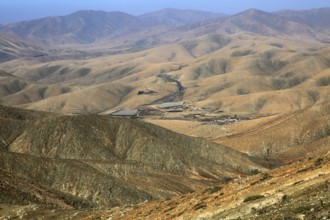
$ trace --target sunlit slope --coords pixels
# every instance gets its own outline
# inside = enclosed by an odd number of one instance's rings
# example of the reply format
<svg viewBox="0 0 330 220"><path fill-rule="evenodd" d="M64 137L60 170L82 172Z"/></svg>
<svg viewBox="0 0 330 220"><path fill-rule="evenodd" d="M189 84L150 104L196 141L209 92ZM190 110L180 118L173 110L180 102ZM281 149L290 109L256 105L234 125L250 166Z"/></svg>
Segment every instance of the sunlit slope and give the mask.
<svg viewBox="0 0 330 220"><path fill-rule="evenodd" d="M303 109L323 100L326 94L326 88L329 84L329 74L330 60L325 39L328 27L314 22L314 26L296 19L281 16L252 9L232 16L213 19L180 26L173 26L171 30L161 33L153 29L149 29L159 41L155 44L137 48L109 50L109 48L123 40L120 36L114 41L101 40L85 46L71 45L65 51L61 47L56 50L56 56L44 60L23 58L1 63L0 69L12 75L2 76L3 82L0 86L1 100L5 103L26 108L67 113L95 112L107 112L122 108L134 108L151 102L176 91L175 84L160 79L158 74L168 74L179 80L185 88L185 95L180 99L196 106L211 107L232 114L280 114ZM150 89L158 92L152 95L137 96L138 91ZM92 12L81 12L74 15L86 17L93 16ZM128 16L133 22L137 20ZM85 57L79 57L83 52ZM319 30L320 25L325 28ZM128 34L126 37L135 37Z"/></svg>
<svg viewBox="0 0 330 220"><path fill-rule="evenodd" d="M17 67L15 61L2 64L3 68L25 82L23 87L11 94L5 93L3 98L8 104L15 105L24 104L28 108L43 110L42 104L34 103L49 99L45 110L56 108L63 103L71 103L79 109L89 107L94 111L98 109L106 110L120 106L131 108L148 103L175 90L175 85L159 79L158 74L165 73L171 75L180 80L186 89L183 99L200 106L211 106L229 112L275 114L302 109L325 97L324 89L328 84L330 61L329 52L321 48L322 44L304 43L299 43L289 40L271 38L244 33L223 37L227 43L214 45L214 39L207 35L193 39L195 48L188 48L185 41L179 43L153 48L139 52L81 60L69 60L35 64L29 62ZM159 92L152 96L136 97L137 91L151 88ZM97 104L88 101L80 103L74 103L84 98L88 100L94 99ZM112 100L112 104L104 105L105 100ZM206 52L205 48L214 48L210 51ZM104 90L108 91L109 95L104 95ZM70 113L69 108L63 112ZM52 100L56 100L53 107ZM30 84L35 86L26 86Z"/></svg>
<svg viewBox="0 0 330 220"><path fill-rule="evenodd" d="M24 82L18 89L7 91L8 83L3 85L3 95L2 99L9 105L23 106L29 108L50 111L53 109L60 112L70 113L79 112L87 108L94 112L105 110L123 105L127 107L133 107L145 104L168 94L176 89L175 84L165 82L158 77L159 74L168 72L180 68L180 64L169 61L173 57L173 53L178 53L178 57L186 57L187 61L191 57L179 46L175 45L169 49L158 48L164 51L163 56L158 56L156 48L149 50L137 53L84 60L79 60L57 61L45 63L35 64L28 62L17 67L18 60L3 64L3 68L7 69L15 75L9 76L3 76L7 81ZM144 90L150 88L154 89L157 93L151 96L145 96L137 97L138 90Z"/></svg>

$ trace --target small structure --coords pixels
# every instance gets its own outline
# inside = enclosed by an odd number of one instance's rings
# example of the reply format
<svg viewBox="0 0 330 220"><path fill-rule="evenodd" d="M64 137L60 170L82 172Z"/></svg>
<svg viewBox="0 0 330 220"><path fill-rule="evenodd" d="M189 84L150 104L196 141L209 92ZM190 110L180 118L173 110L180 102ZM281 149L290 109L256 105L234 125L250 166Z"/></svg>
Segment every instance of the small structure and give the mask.
<svg viewBox="0 0 330 220"><path fill-rule="evenodd" d="M139 110L137 109L133 109L131 110L121 110L114 112L110 114L111 116L124 117L132 117L134 118L139 117Z"/></svg>
<svg viewBox="0 0 330 220"><path fill-rule="evenodd" d="M139 109L139 116L143 117L144 116L160 116L162 113L159 109L148 106L140 106Z"/></svg>
<svg viewBox="0 0 330 220"><path fill-rule="evenodd" d="M137 95L138 94L139 95L148 95L152 94L157 93L157 92L149 88L146 90L142 90L138 91Z"/></svg>
<svg viewBox="0 0 330 220"><path fill-rule="evenodd" d="M160 108L167 109L173 108L172 109L184 108L183 107L185 102L166 102L168 103L163 103L157 106Z"/></svg>

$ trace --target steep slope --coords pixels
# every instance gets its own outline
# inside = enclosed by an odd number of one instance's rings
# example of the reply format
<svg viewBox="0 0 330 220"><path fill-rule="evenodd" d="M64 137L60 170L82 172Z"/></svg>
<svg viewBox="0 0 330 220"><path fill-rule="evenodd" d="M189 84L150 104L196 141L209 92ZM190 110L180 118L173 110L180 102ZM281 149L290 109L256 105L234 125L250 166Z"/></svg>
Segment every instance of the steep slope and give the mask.
<svg viewBox="0 0 330 220"><path fill-rule="evenodd" d="M31 58L36 57L43 56L48 53L45 48L34 43L28 42L18 38L18 37L11 35L6 34L4 33L0 33L0 63L3 62L18 58L22 58L26 57Z"/></svg>
<svg viewBox="0 0 330 220"><path fill-rule="evenodd" d="M250 32L258 34L274 36L279 35L284 35L282 34L289 35L307 35L310 39L312 36L312 28L307 26L303 24L296 23L290 20L287 20L279 16L273 14L258 10L254 9L251 9L235 15L228 19L225 23L230 22L235 28L235 26L244 31Z"/></svg>
<svg viewBox="0 0 330 220"><path fill-rule="evenodd" d="M1 204L16 205L22 206L30 204L41 204L44 206L51 208L61 208L65 209L84 208L92 207L94 205L91 203L87 203L77 197L66 194L46 188L41 187L34 181L29 181L25 179L16 176L2 170L0 170L0 191L1 193L0 198ZM4 214L2 212L1 216Z"/></svg>
<svg viewBox="0 0 330 220"><path fill-rule="evenodd" d="M310 11L300 11L289 13L282 12L276 13L268 13L260 10L252 9L230 16L223 16L205 12L186 10L165 9L160 11L139 16L134 16L118 12L88 11L80 11L67 16L57 17L51 17L5 25L0 28L0 32L15 34L23 38L54 45L74 45L80 49L76 52L76 58L89 56L81 51L86 51L91 56L135 51L170 43L183 42L185 47L194 48L195 44L191 39L205 35L230 35L244 32L248 32L260 35L271 36L294 39L298 38L305 41L311 41L328 42L328 38L330 31L328 27L318 20L326 20L326 13L328 9L320 9L320 15L317 16L318 19L307 19L317 12ZM216 46L206 50L208 51L214 51ZM72 53L69 57L75 57ZM63 55L68 56L64 52ZM205 53L196 55L204 55Z"/></svg>
<svg viewBox="0 0 330 220"><path fill-rule="evenodd" d="M1 28L1 32L13 33L25 38L37 40L46 44L78 43L85 44L94 42L96 40L109 35L115 35L119 33L123 33L127 34L135 30L133 28L139 26L137 19L133 16L124 13L118 12L89 11L88 11L80 11L67 16L57 17L50 17L29 21L6 25Z"/></svg>
<svg viewBox="0 0 330 220"><path fill-rule="evenodd" d="M275 13L278 15L297 22L310 25L311 26L316 26L322 28L330 28L329 23L327 22L330 18L329 11L330 13L330 8L319 8L321 9L316 9L301 11L286 10L277 12Z"/></svg>
<svg viewBox="0 0 330 220"><path fill-rule="evenodd" d="M7 73L2 71L0 71L0 97L3 98L9 95L12 95L19 92L23 90L27 87L28 83L28 82L24 80Z"/></svg>
<svg viewBox="0 0 330 220"><path fill-rule="evenodd" d="M155 32L163 26L170 26L170 28L202 20L214 18L221 15L205 12L185 10L166 9L161 11L140 16L134 16L119 12L89 11L80 11L66 16L56 17L50 17L29 21L6 25L0 28L0 32L12 33L25 38L37 40L46 44L68 44L72 43L79 44L90 44L104 39L109 40L117 39L124 36L125 37L132 35L131 39L137 38L136 45L141 44L144 38L140 40L139 33L143 32L144 36L148 32ZM155 30L151 29L155 26L159 26ZM169 30L166 27L163 31Z"/></svg>
<svg viewBox="0 0 330 220"><path fill-rule="evenodd" d="M327 13L329 9L325 8L316 10L304 11L270 13L254 9L249 10L230 16L226 16L205 12L188 10L165 9L160 11L138 16L134 16L119 12L87 11L80 11L66 16L58 17L51 17L5 25L0 28L0 32L15 34L22 37L39 41L48 44L84 44L99 43L108 47L115 43L116 47L112 45L113 49L139 49L170 42L175 42L183 38L194 37L217 32L232 34L244 31L269 36L283 36L293 38L300 37L310 40L327 41L327 37L330 31L328 25L324 23L327 19Z"/></svg>
<svg viewBox="0 0 330 220"><path fill-rule="evenodd" d="M159 38L174 38L175 34L180 36L183 34L187 36L199 36L210 33L218 33L235 34L243 32L248 32L260 35L279 37L288 39L288 38L308 41L313 40L324 42L328 39L329 29L327 26L322 25L322 21L326 20L326 13L323 12L324 16L319 16L315 21L319 25L314 25L310 22L303 22L289 16L281 15L281 13L271 13L255 9L250 9L234 15L194 23L183 26L163 34L163 36ZM295 13L300 13L307 18L310 11L298 11Z"/></svg>
<svg viewBox="0 0 330 220"><path fill-rule="evenodd" d="M1 152L0 169L14 176L30 181L37 180L38 187L48 189L52 192L59 192L77 199L82 203L100 207L134 203L159 197L164 197L191 191L221 181L238 173L244 175L255 169L264 169L258 165L254 164L248 156L223 146L177 134L150 124L135 120L108 118L104 116L91 115L83 116L63 116L20 110L1 106Z"/></svg>
<svg viewBox="0 0 330 220"><path fill-rule="evenodd" d="M293 164L264 173L257 174L253 176L238 178L216 186L206 188L190 193L168 199L162 199L129 206L122 206L111 209L97 210L73 210L59 211L48 209L42 211L34 206L28 205L24 206L19 209L15 206L1 205L3 212L3 216L9 216L31 218L36 218L41 217L63 219L63 218L78 219L149 219L253 219L257 220L280 219L329 219L330 203L329 183L330 177L329 169L330 163L330 157L328 152L327 154L302 160Z"/></svg>
<svg viewBox="0 0 330 220"><path fill-rule="evenodd" d="M127 208L127 214L122 217L115 214L116 212L110 211L86 216L99 216L104 218L111 213L114 219L128 219L142 217L140 213L144 214L145 219L167 218L176 219L251 219L275 219L279 218L294 219L304 218L309 219L328 218L330 206L329 201L330 195L328 191L329 185L329 153L325 156L318 157L304 160L286 167L279 168L268 173L263 173L252 177L237 179L226 184L211 188L207 188L201 191L168 201L160 201L142 205L134 209Z"/></svg>

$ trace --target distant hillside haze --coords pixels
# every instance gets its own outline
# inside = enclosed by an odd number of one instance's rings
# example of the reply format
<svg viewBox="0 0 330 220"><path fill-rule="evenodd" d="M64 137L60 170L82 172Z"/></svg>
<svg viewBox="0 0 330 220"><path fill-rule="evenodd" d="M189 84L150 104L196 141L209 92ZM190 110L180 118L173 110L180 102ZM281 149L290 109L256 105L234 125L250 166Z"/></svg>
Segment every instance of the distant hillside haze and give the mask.
<svg viewBox="0 0 330 220"><path fill-rule="evenodd" d="M116 37L132 34L151 27L161 25L168 25L175 26L188 24L198 21L205 20L221 16L213 13L203 12L188 10L165 9L158 12L146 14L141 16L134 16L120 12L88 11L79 11L66 16L50 17L29 21L20 22L3 26L0 31L10 33L16 34L23 38L34 39L46 44L57 43L72 43L85 44L92 43L109 36Z"/></svg>
<svg viewBox="0 0 330 220"><path fill-rule="evenodd" d="M61 17L51 17L30 21L22 22L5 26L3 31L10 33L16 34L23 38L28 38L38 40L43 43L47 43L56 41L56 38L68 39L66 42L70 43L71 41L84 44L93 42L97 39L104 37L121 29L121 30L128 26L130 27L134 27L138 25L136 18L127 14L116 12L110 12L110 13L99 11L80 11L70 15Z"/></svg>
<svg viewBox="0 0 330 220"><path fill-rule="evenodd" d="M286 10L280 11L274 14L276 14L280 16L300 23L304 23L309 25L312 26L316 26L325 28L329 28L330 26L329 19L330 21L330 14L329 12L330 8L319 8L321 9L316 9L300 11Z"/></svg>
<svg viewBox="0 0 330 220"><path fill-rule="evenodd" d="M226 16L223 14L219 14L201 11L189 10L182 10L167 8L169 9L165 9L155 12L149 13L139 16L139 18L142 22L152 26L157 25L173 25L177 26L189 24L205 20L208 20L216 18Z"/></svg>
<svg viewBox="0 0 330 220"><path fill-rule="evenodd" d="M300 23L296 21L293 21L287 18L279 16L275 14L262 11L254 9L250 9L231 17L231 18L227 19L225 23L229 22L231 26L235 26L244 31L250 32L252 33L271 36L292 35L301 35L306 36L309 38L313 38L313 27L305 24L304 22ZM319 24L315 24L315 28Z"/></svg>
<svg viewBox="0 0 330 220"><path fill-rule="evenodd" d="M0 32L15 34L25 39L35 40L44 44L88 44L103 41L117 41L121 38L125 38L126 41L135 39L136 44L140 46L150 46L150 42L141 37L141 35L154 39L152 44L166 42L169 40L162 39L162 35L166 33L188 25L195 29L203 29L205 25L213 25L211 31L223 30L231 34L241 31L247 31L258 34L267 35L301 35L311 38L318 38L322 39L327 37L317 35L327 35L329 32L329 24L328 24L330 8L323 8L306 11L284 11L273 13L268 13L260 10L252 9L230 16L206 12L190 10L166 9L138 16L134 16L120 12L88 11L80 11L66 16L50 17L0 26Z"/></svg>

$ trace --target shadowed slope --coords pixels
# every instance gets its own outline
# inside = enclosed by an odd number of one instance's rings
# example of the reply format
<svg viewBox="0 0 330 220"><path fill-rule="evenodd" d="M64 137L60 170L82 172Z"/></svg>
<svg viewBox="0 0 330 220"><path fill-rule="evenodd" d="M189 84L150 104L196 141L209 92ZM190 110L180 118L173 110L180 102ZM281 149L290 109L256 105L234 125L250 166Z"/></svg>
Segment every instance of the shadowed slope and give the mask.
<svg viewBox="0 0 330 220"><path fill-rule="evenodd" d="M31 112L1 106L1 160L0 165L1 169L18 177L30 180L38 179L38 184L44 188L48 188L74 196L86 202L90 202L97 206L110 206L121 204L133 203L157 197L162 197L194 190L204 185L208 185L238 173L248 173L253 169L260 168L245 155L226 147L219 145L177 134L159 127L136 120L116 119L93 115L83 116L63 116L47 114Z"/></svg>

